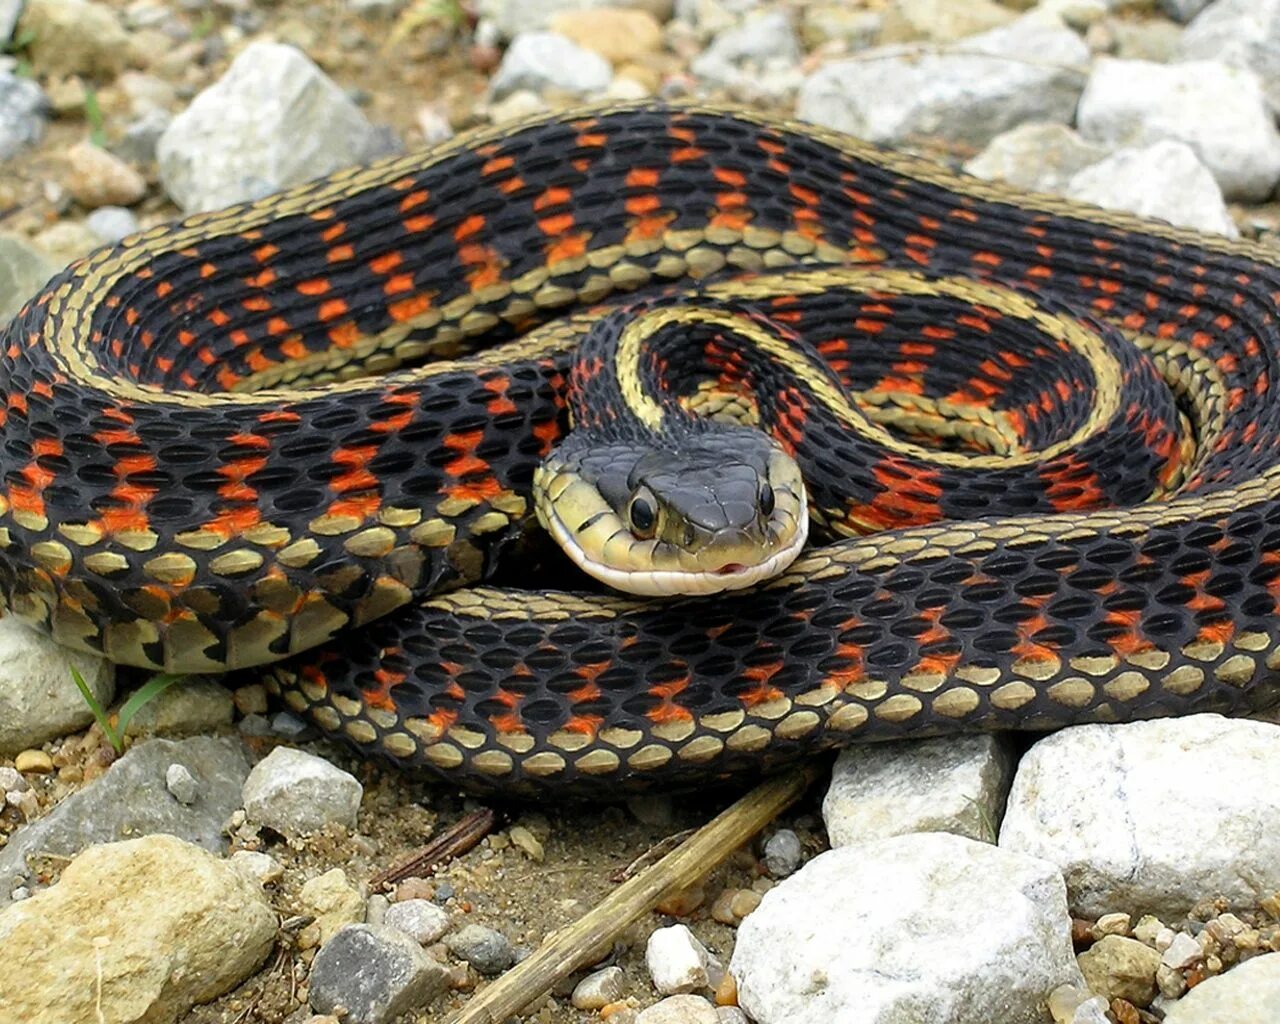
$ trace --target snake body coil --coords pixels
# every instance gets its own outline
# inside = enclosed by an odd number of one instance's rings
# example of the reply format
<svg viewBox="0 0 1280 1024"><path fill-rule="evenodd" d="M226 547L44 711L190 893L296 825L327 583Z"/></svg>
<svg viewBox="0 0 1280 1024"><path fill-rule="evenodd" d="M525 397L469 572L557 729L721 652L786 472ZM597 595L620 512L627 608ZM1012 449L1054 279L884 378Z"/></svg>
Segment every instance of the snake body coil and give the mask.
<svg viewBox="0 0 1280 1024"><path fill-rule="evenodd" d="M1279 265L1271 251L984 184L811 127L739 112L632 105L552 117L465 136L430 153L342 173L266 200L146 232L64 270L9 324L0 347L0 590L10 611L47 627L58 641L129 665L212 673L262 664L290 705L371 752L511 791L689 780L767 765L834 743L962 729L1033 728L1259 705L1272 694L1280 657ZM814 528L829 538L769 583L719 598L657 601L475 586L531 514L533 473L565 433L566 388L577 344L601 319L591 306L637 290L682 323L681 307L729 305L803 335L829 363L835 384L762 337L798 383L776 386L704 330L702 370L673 384L680 402L758 424L807 465ZM679 377L659 358L607 368L630 403L641 375ZM858 448L836 431L860 415L880 448Z"/></svg>

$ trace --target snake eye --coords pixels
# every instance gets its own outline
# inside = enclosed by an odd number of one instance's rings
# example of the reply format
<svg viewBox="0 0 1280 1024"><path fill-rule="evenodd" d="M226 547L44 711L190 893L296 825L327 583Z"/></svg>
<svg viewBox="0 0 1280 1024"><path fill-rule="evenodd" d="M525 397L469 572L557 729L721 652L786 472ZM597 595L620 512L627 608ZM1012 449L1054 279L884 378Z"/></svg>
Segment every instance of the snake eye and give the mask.
<svg viewBox="0 0 1280 1024"><path fill-rule="evenodd" d="M761 486L758 498L758 504L761 511L765 516L771 515L775 508L775 495L772 487L767 482Z"/></svg>
<svg viewBox="0 0 1280 1024"><path fill-rule="evenodd" d="M651 501L642 494L633 498L629 508L629 517L632 528L638 535L647 536L651 535L656 522L656 512Z"/></svg>

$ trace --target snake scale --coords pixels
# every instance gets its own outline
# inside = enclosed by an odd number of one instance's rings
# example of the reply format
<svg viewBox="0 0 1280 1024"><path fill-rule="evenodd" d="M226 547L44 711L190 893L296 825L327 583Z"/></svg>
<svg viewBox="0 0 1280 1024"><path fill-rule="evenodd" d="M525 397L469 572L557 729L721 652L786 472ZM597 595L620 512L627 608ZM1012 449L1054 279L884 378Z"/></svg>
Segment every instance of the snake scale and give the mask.
<svg viewBox="0 0 1280 1024"><path fill-rule="evenodd" d="M333 175L261 201L152 229L84 258L55 277L6 328L0 348L0 593L8 610L49 630L57 642L129 665L195 674L258 668L291 707L368 752L503 792L606 791L649 781L683 784L770 766L837 743L980 729L1026 729L1258 706L1273 695L1280 654L1279 266L1274 251L991 185L815 127L740 111L634 103L560 114L467 134L431 151ZM671 376L680 403L763 428L807 467L815 543L774 580L716 598L642 599L584 590L570 566L516 586L485 584L533 515L533 474L566 433L575 349L619 300L667 324L621 365L592 367L633 403L639 376ZM783 329L771 344L790 381L747 393L758 372L714 330L680 312L688 305ZM663 339L684 326L699 367L682 375L662 357ZM878 448L854 449L840 431L859 415ZM787 350L788 331L826 359L828 372Z"/></svg>

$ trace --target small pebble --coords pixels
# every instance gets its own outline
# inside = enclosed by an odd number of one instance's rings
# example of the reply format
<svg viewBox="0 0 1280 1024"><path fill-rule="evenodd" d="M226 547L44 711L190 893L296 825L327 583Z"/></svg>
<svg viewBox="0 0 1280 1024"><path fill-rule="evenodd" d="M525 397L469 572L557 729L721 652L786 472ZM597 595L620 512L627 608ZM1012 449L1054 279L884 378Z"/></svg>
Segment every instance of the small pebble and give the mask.
<svg viewBox="0 0 1280 1024"><path fill-rule="evenodd" d="M654 987L663 995L687 993L711 987L719 980L721 966L684 924L656 929L650 936L646 948L646 962Z"/></svg>
<svg viewBox="0 0 1280 1024"><path fill-rule="evenodd" d="M696 911L706 900L706 891L702 886L698 885L691 888L678 890L668 895L655 905L655 909L660 913L673 917L687 917Z"/></svg>
<svg viewBox="0 0 1280 1024"><path fill-rule="evenodd" d="M319 952L312 963L308 998L312 1009L337 1013L343 1008L341 1019L356 1024L385 1024L405 1012L425 1005L446 987L449 972L405 935L392 929L369 925L352 925L341 930Z"/></svg>
<svg viewBox="0 0 1280 1024"><path fill-rule="evenodd" d="M1156 939L1165 929L1164 923L1152 915L1143 915L1133 927L1132 932L1133 937L1151 946L1156 946Z"/></svg>
<svg viewBox="0 0 1280 1024"><path fill-rule="evenodd" d="M764 862L766 869L771 876L778 879L791 875L799 868L803 855L802 843L796 833L789 829L781 829L770 837L764 848Z"/></svg>
<svg viewBox="0 0 1280 1024"><path fill-rule="evenodd" d="M54 770L54 764L50 755L42 750L36 749L28 749L18 753L14 759L14 767L18 772L26 774L48 774Z"/></svg>
<svg viewBox="0 0 1280 1024"><path fill-rule="evenodd" d="M320 931L320 941L323 945L342 928L350 924L363 923L365 913L365 900L361 892L349 883L342 868L336 867L308 881L302 887L299 894L302 905L315 915Z"/></svg>
<svg viewBox="0 0 1280 1024"><path fill-rule="evenodd" d="M29 785L22 775L16 768L7 766L0 766L0 792L9 793L28 791Z"/></svg>
<svg viewBox="0 0 1280 1024"><path fill-rule="evenodd" d="M707 1000L701 996L685 994L677 994L664 999L640 1012L636 1019L636 1024L719 1024L720 1018L715 1007Z"/></svg>
<svg viewBox="0 0 1280 1024"><path fill-rule="evenodd" d="M241 715L255 714L266 715L268 708L266 688L260 684L250 684L235 689L232 693L233 702Z"/></svg>
<svg viewBox="0 0 1280 1024"><path fill-rule="evenodd" d="M437 888L434 883L420 877L414 876L405 879L397 884L395 891L394 898L396 902L417 899L433 900L436 896Z"/></svg>
<svg viewBox="0 0 1280 1024"><path fill-rule="evenodd" d="M83 205L92 208L107 206L126 206L138 202L146 193L146 181L135 169L114 155L88 141L81 141L66 151L68 172L65 183L70 194Z"/></svg>
<svg viewBox="0 0 1280 1024"><path fill-rule="evenodd" d="M229 860L231 866L259 884L265 885L277 883L283 878L284 872L283 866L274 858L268 854L259 851L239 850L232 854Z"/></svg>
<svg viewBox="0 0 1280 1024"><path fill-rule="evenodd" d="M388 906L384 914L383 923L408 935L424 946L430 945L443 937L451 925L448 913L429 900L420 898L399 901Z"/></svg>
<svg viewBox="0 0 1280 1024"><path fill-rule="evenodd" d="M1199 943L1195 939L1183 932L1178 932L1161 955L1160 961L1163 965L1176 970L1184 969L1203 959L1203 951Z"/></svg>
<svg viewBox="0 0 1280 1024"><path fill-rule="evenodd" d="M750 1024L749 1020L744 1012L736 1006L716 1006L716 1013L720 1024Z"/></svg>
<svg viewBox="0 0 1280 1024"><path fill-rule="evenodd" d="M542 844L537 838L527 827L520 825L510 827L509 834L510 842L534 862L543 863L545 852Z"/></svg>
<svg viewBox="0 0 1280 1024"><path fill-rule="evenodd" d="M1092 929L1094 937L1099 937L1107 935L1118 935L1123 936L1128 935L1131 924L1131 916L1126 913L1112 913L1103 915L1097 919Z"/></svg>
<svg viewBox="0 0 1280 1024"><path fill-rule="evenodd" d="M623 971L619 967L611 966L588 975L574 987L571 997L572 1004L575 1008L585 1010L595 1010L600 1009L623 998L625 991Z"/></svg>
<svg viewBox="0 0 1280 1024"><path fill-rule="evenodd" d="M497 975L511 967L515 961L515 954L508 939L500 931L478 924L470 924L449 935L446 940L449 951L461 959L465 960L481 974L487 976Z"/></svg>
<svg viewBox="0 0 1280 1024"><path fill-rule="evenodd" d="M199 794L199 785L196 779L185 765L176 762L169 765L166 771L166 787L171 795L180 803L189 806L195 802Z"/></svg>
<svg viewBox="0 0 1280 1024"><path fill-rule="evenodd" d="M140 225L135 215L125 207L106 205L92 211L85 219L86 226L105 243L115 243L140 230Z"/></svg>

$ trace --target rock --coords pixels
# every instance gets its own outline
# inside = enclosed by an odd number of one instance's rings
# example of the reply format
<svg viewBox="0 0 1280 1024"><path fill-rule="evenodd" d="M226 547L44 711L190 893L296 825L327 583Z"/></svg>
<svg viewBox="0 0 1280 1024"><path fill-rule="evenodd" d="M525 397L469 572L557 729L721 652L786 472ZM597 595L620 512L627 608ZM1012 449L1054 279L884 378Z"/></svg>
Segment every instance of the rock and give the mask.
<svg viewBox="0 0 1280 1024"><path fill-rule="evenodd" d="M1058 985L1082 982L1071 948L1064 887L1058 871L1047 862L946 833L919 833L878 840L825 852L766 894L760 907L740 927L730 969L737 982L740 1007L759 1024L820 1024L843 1019L865 1024L901 1024L923 1020L944 1020L952 1024L1042 1024L1045 999Z"/></svg>
<svg viewBox="0 0 1280 1024"><path fill-rule="evenodd" d="M655 929L647 941L645 960L654 986L660 994L669 995L713 987L718 981L723 968L684 924Z"/></svg>
<svg viewBox="0 0 1280 1024"><path fill-rule="evenodd" d="M1067 125L1050 122L1031 122L1011 129L995 137L983 151L963 165L966 172L988 180L999 180L1026 190L1050 193L1062 193L1076 173L1104 158L1108 152L1105 147L1087 141Z"/></svg>
<svg viewBox="0 0 1280 1024"><path fill-rule="evenodd" d="M139 231L141 227L136 217L126 208L115 206L104 206L95 210L86 217L86 225L105 243L115 243L130 235Z"/></svg>
<svg viewBox="0 0 1280 1024"><path fill-rule="evenodd" d="M512 844L533 861L537 863L542 863L545 857L545 852L542 842L526 827L521 824L510 827L509 834Z"/></svg>
<svg viewBox="0 0 1280 1024"><path fill-rule="evenodd" d="M549 27L552 31L568 38L579 46L597 54L613 65L634 61L662 49L662 27L654 16L646 11L610 7L558 13L551 18Z"/></svg>
<svg viewBox="0 0 1280 1024"><path fill-rule="evenodd" d="M1197 941L1191 936L1183 932L1175 933L1171 942L1160 955L1159 963L1175 970L1183 970L1204 959L1204 952Z"/></svg>
<svg viewBox="0 0 1280 1024"><path fill-rule="evenodd" d="M408 935L424 947L440 940L449 929L451 922L447 912L427 899L410 899L393 903L385 910L383 923Z"/></svg>
<svg viewBox="0 0 1280 1024"><path fill-rule="evenodd" d="M317 831L332 822L347 828L355 828L363 787L354 777L319 757L289 747L277 747L253 768L244 786L244 807L249 820L268 827L286 836L297 836Z"/></svg>
<svg viewBox="0 0 1280 1024"><path fill-rule="evenodd" d="M800 867L803 856L803 848L799 837L791 829L780 829L766 841L763 852L763 861L766 869L771 876L779 879L791 875Z"/></svg>
<svg viewBox="0 0 1280 1024"><path fill-rule="evenodd" d="M311 966L309 1000L311 1007L322 1014L345 1008L343 1020L352 1024L383 1024L410 1010L422 1008L444 990L448 977L447 968L429 956L409 937L394 929L383 926L356 924L344 928L319 950Z"/></svg>
<svg viewBox="0 0 1280 1024"><path fill-rule="evenodd" d="M1166 1009L1164 1024L1271 1024L1280 1019L1280 953L1270 953L1249 960L1234 967L1220 976L1207 978Z"/></svg>
<svg viewBox="0 0 1280 1024"><path fill-rule="evenodd" d="M1175 59L1180 45L1182 32L1179 26L1171 22L1159 19L1144 19L1135 21L1111 20L1106 23L1114 38L1114 56L1123 59L1145 60L1160 63L1169 63Z"/></svg>
<svg viewBox="0 0 1280 1024"><path fill-rule="evenodd" d="M3 44L11 41L22 9L24 0L0 0L0 48L3 48Z"/></svg>
<svg viewBox="0 0 1280 1024"><path fill-rule="evenodd" d="M1009 25L965 40L953 50L922 54L906 47L886 47L870 50L853 59L828 63L808 77L799 93L798 117L879 143L897 144L924 137L934 137L978 148L1014 125L1033 120L1070 122L1082 87L1090 53L1077 35L1061 25L1025 17Z"/></svg>
<svg viewBox="0 0 1280 1024"><path fill-rule="evenodd" d="M315 916L320 935L321 944L328 942L340 929L348 925L363 923L365 915L365 899L361 892L349 883L342 868L336 867L307 881L302 887L299 894L300 902Z"/></svg>
<svg viewBox="0 0 1280 1024"><path fill-rule="evenodd" d="M668 997L640 1012L634 1024L719 1024L720 1019L715 1008L708 1000L701 996L682 994Z"/></svg>
<svg viewBox="0 0 1280 1024"><path fill-rule="evenodd" d="M1060 985L1050 995L1046 1005L1055 1024L1113 1024L1107 1014L1108 1004L1101 997L1092 995L1087 989L1076 985Z"/></svg>
<svg viewBox="0 0 1280 1024"><path fill-rule="evenodd" d="M37 234L33 240L37 246L57 264L61 266L73 261L100 247L100 242L95 234L82 222L62 220L54 223Z"/></svg>
<svg viewBox="0 0 1280 1024"><path fill-rule="evenodd" d="M29 854L48 854L59 858L74 855L92 843L111 843L123 837L165 832L216 853L226 848L222 827L240 804L240 789L249 771L249 761L238 739L195 737L183 741L149 740L135 745L100 777L66 798L44 817L16 832L0 854L0 879L21 878L29 874L24 862ZM201 793L189 807L175 800L166 787L166 774L173 763L182 764L199 783Z"/></svg>
<svg viewBox="0 0 1280 1024"><path fill-rule="evenodd" d="M219 80L199 94L159 138L157 154L161 179L168 194L187 212L214 209L235 202L254 199L352 164L363 162L391 151L385 133L370 123L342 89L295 47L256 41L245 48Z"/></svg>
<svg viewBox="0 0 1280 1024"><path fill-rule="evenodd" d="M184 680L167 688L148 701L131 719L126 729L126 736L133 737L158 735L177 737L212 732L231 724L234 708L229 690L210 679L193 678Z"/></svg>
<svg viewBox="0 0 1280 1024"><path fill-rule="evenodd" d="M1228 199L1260 200L1269 195L1280 176L1280 136L1268 110L1257 76L1251 71L1211 61L1193 61L1172 65L1101 58L1095 65L1079 104L1077 119L1082 136L1114 147L1125 145L1140 146L1170 138L1187 143L1210 170Z"/></svg>
<svg viewBox="0 0 1280 1024"><path fill-rule="evenodd" d="M1201 714L1181 718L1116 725L1088 725L1065 729L1036 742L1019 763L1000 836L1000 847L1044 858L1058 865L1066 877L1073 913L1090 919L1117 906L1174 920L1207 894L1223 897L1229 906L1249 906L1280 888L1280 834L1272 826L1280 811L1280 725Z"/></svg>
<svg viewBox="0 0 1280 1024"><path fill-rule="evenodd" d="M850 52L863 50L884 41L883 34L885 14L880 11L852 9L847 3L809 3L801 9L800 35L807 49L816 49L826 44L834 44Z"/></svg>
<svg viewBox="0 0 1280 1024"><path fill-rule="evenodd" d="M597 1010L622 999L625 994L625 977L621 968L612 966L589 974L576 984L571 995L571 1003L575 1008L583 1010Z"/></svg>
<svg viewBox="0 0 1280 1024"><path fill-rule="evenodd" d="M146 195L146 181L134 168L105 150L86 140L72 146L66 153L68 172L65 182L68 191L76 201L89 208L108 206L125 206L138 202Z"/></svg>
<svg viewBox="0 0 1280 1024"><path fill-rule="evenodd" d="M1213 0L1158 0L1160 10L1169 17L1184 24L1190 21L1213 2Z"/></svg>
<svg viewBox="0 0 1280 1024"><path fill-rule="evenodd" d="M803 76L798 67L801 51L789 13L780 9L750 16L740 24L717 35L706 50L693 59L689 68L696 77L710 87L727 90L733 98L745 102L775 102L794 93L803 84Z"/></svg>
<svg viewBox="0 0 1280 1024"><path fill-rule="evenodd" d="M905 20L914 36L942 43L952 42L1006 25L1017 17L1014 11L991 0L969 0L958 4L951 0L897 0L894 6L897 14Z"/></svg>
<svg viewBox="0 0 1280 1024"><path fill-rule="evenodd" d="M198 782L188 769L180 763L175 763L170 765L166 771L166 787L172 796L181 803L187 805L194 804L200 791Z"/></svg>
<svg viewBox="0 0 1280 1024"><path fill-rule="evenodd" d="M40 74L55 78L79 75L95 78L110 78L123 69L128 54L129 38L110 7L103 3L90 0L27 0L20 22L20 32L31 36L28 51L33 66Z"/></svg>
<svg viewBox="0 0 1280 1024"><path fill-rule="evenodd" d="M52 773L55 767L51 756L45 751L38 749L27 749L17 753L14 759L14 767L20 773L42 775Z"/></svg>
<svg viewBox="0 0 1280 1024"><path fill-rule="evenodd" d="M29 79L19 77L7 71L0 70L0 161L7 160L26 148L39 142L43 135L45 124L50 108L48 98L38 84Z"/></svg>
<svg viewBox="0 0 1280 1024"><path fill-rule="evenodd" d="M5 1020L44 1024L78 1021L143 1021L170 1024L196 1004L207 1002L239 984L261 965L273 947L277 919L258 887L204 850L167 834L91 847L67 865L58 884L0 912L0 944L6 969L0 971L0 1002Z"/></svg>
<svg viewBox="0 0 1280 1024"><path fill-rule="evenodd" d="M449 935L446 940L449 951L469 963L482 975L491 976L499 974L511 967L515 961L515 955L508 939L500 932L482 925L470 924Z"/></svg>
<svg viewBox="0 0 1280 1024"><path fill-rule="evenodd" d="M609 62L597 54L583 48L565 36L552 32L530 32L518 36L507 50L490 84L491 95L497 101L519 90L529 90L537 94L553 89L579 97L588 97L601 92L608 86L613 73Z"/></svg>
<svg viewBox="0 0 1280 1024"><path fill-rule="evenodd" d="M1215 60L1233 66L1250 69L1257 74L1273 111L1280 112L1280 0L1218 0L1196 16L1180 36L1177 57L1186 60Z"/></svg>
<svg viewBox="0 0 1280 1024"><path fill-rule="evenodd" d="M70 651L11 616L0 618L0 756L13 753L84 728L93 722L93 713L73 681L72 669L79 671L97 700L105 707L115 697L114 667L99 657ZM20 246L4 240L0 242L0 291L4 291L5 276L11 276L11 293L23 294L18 306L45 281L47 265L37 257L25 266L22 261L31 257ZM26 285L39 277L39 282L30 289Z"/></svg>
<svg viewBox="0 0 1280 1024"><path fill-rule="evenodd" d="M499 38L512 39L521 34L545 29L551 26L554 19L563 12L579 12L601 8L644 9L661 23L671 16L671 0L517 0L477 0L476 14L492 25Z"/></svg>
<svg viewBox="0 0 1280 1024"><path fill-rule="evenodd" d="M1155 997L1157 991L1155 979L1156 971L1161 961L1160 953L1140 941L1115 935L1106 935L1077 958L1080 969L1090 990L1109 999L1123 999L1138 1007L1147 1007Z"/></svg>
<svg viewBox="0 0 1280 1024"><path fill-rule="evenodd" d="M1218 184L1190 147L1182 142L1167 140L1142 147L1122 149L1074 175L1064 193L1070 198L1114 210L1123 210L1143 216L1156 218L1178 225L1235 238L1240 234L1228 211Z"/></svg>
<svg viewBox="0 0 1280 1024"><path fill-rule="evenodd" d="M229 857L228 862L232 867L261 885L275 884L283 878L284 872L283 866L273 857L260 851L238 850Z"/></svg>
<svg viewBox="0 0 1280 1024"><path fill-rule="evenodd" d="M993 843L1012 773L1013 760L1007 740L993 735L973 735L894 743L860 745L843 750L835 764L831 784L823 802L823 815L832 847L911 832L945 831Z"/></svg>
<svg viewBox="0 0 1280 1024"><path fill-rule="evenodd" d="M58 270L58 266L44 256L41 252L15 236L0 234L0 323L7 323L28 299L34 295ZM8 626L9 619L0 618L0 642L7 643L3 638L11 635L11 630L21 625L15 620ZM6 711L0 719L6 725L12 721ZM43 708L30 710L30 714L43 714ZM40 645L42 637L36 633L35 642ZM8 689L8 685L0 681L0 690ZM16 641L22 634L12 633ZM26 680L22 680L22 687L26 688ZM24 637L23 647L29 641Z"/></svg>
<svg viewBox="0 0 1280 1024"><path fill-rule="evenodd" d="M148 164L155 161L159 140L172 123L173 116L164 110L153 109L140 114L126 126L119 142L115 147L115 151L124 159L135 164Z"/></svg>
<svg viewBox="0 0 1280 1024"><path fill-rule="evenodd" d="M719 1024L752 1024L744 1013L737 1006L717 1006L715 1010Z"/></svg>

